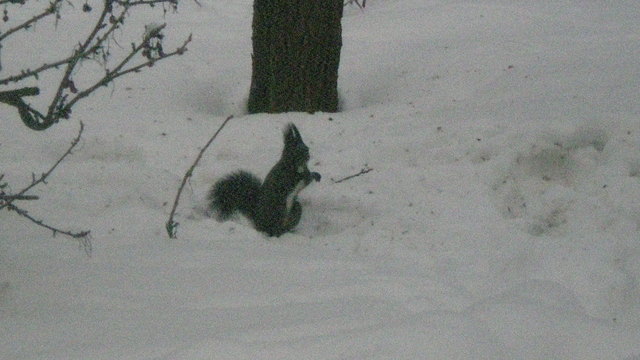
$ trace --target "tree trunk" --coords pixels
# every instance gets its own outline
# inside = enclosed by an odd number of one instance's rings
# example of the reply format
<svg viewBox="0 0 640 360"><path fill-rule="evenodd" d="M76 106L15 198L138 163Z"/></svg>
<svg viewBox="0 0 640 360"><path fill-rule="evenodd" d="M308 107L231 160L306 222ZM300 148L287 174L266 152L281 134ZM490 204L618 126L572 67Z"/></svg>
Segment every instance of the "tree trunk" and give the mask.
<svg viewBox="0 0 640 360"><path fill-rule="evenodd" d="M272 113L295 111L313 112L317 111L336 112L338 108L337 80L341 45L341 22L343 6L343 0L254 0L253 29L253 50L252 79L248 105L249 113L267 112Z"/></svg>

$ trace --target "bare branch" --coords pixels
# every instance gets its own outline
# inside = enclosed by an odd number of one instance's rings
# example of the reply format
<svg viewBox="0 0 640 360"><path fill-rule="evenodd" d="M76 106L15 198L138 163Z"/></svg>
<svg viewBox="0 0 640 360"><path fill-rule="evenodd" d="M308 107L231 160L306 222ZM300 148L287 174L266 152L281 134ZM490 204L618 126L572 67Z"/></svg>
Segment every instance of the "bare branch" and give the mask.
<svg viewBox="0 0 640 360"><path fill-rule="evenodd" d="M53 62L44 64L35 69L24 69L19 74L0 79L0 85L6 85L10 83L17 82L33 77L37 78L40 73L64 66L61 79L57 85L45 112L41 113L23 100L22 96L28 96L11 91L4 93L0 91L0 102L16 107L24 124L34 130L46 130L61 119L68 119L71 115L73 106L79 101L90 95L99 88L107 85L117 78L134 72L138 72L147 67L152 67L156 62L172 56L184 54L187 50L187 45L192 39L191 35L184 43L173 52L165 53L162 48L163 30L166 25L153 27L145 33L140 44L133 44L130 52L121 59L114 61L110 60L109 42L113 37L116 30L122 27L130 9L135 6L148 5L152 6L158 3L166 3L177 6L177 0L104 0L103 8L92 29L84 40L74 48L73 53L69 56ZM73 77L81 67L82 61L88 59L95 59L105 66L105 75L93 84L81 91L77 89ZM65 0L52 0L47 12L57 13L60 3ZM134 58L140 55L147 59L135 65L130 65ZM43 16L44 12L28 21L32 24ZM5 37L11 34L6 33L1 35Z"/></svg>
<svg viewBox="0 0 640 360"><path fill-rule="evenodd" d="M0 5L9 4L7 3L16 4L24 5L26 2L26 0L0 0Z"/></svg>
<svg viewBox="0 0 640 360"><path fill-rule="evenodd" d="M32 183L17 193L16 196L22 196L37 185L42 183L46 183L47 178L57 167L72 151L79 142L83 131L84 130L84 126L82 122L80 122L80 127L79 132L77 136L72 142L70 146L64 154L44 173L40 177L36 178L35 175L32 178ZM10 206L13 200L7 200L4 204L0 204L0 210L6 207Z"/></svg>
<svg viewBox="0 0 640 360"><path fill-rule="evenodd" d="M202 157L204 153L221 131L224 127L233 117L233 115L228 116L215 133L200 151L194 162L185 174L185 175L179 188L171 211L169 219L166 224L166 229L170 238L176 238L177 232L177 228L179 225L179 223L174 221L174 217L178 204L181 193L186 184L188 180L192 175L195 168L199 162Z"/></svg>
<svg viewBox="0 0 640 360"><path fill-rule="evenodd" d="M19 75L10 76L6 78L0 79L0 85L4 85L13 82L17 82L30 77L37 77L38 74L47 70L68 64L65 73L71 75L76 63L90 54L96 51L100 44L102 44L107 38L122 22L126 14L126 10L122 12L119 17L115 18L110 27L101 38L100 36L92 48L88 47L95 38L97 34L103 27L106 17L111 11L111 5L105 5L100 16L91 32L82 44L75 50L71 56L65 58L55 62L43 65L33 70L30 69L22 70ZM67 81L61 81L61 85L67 83L69 77L65 77Z"/></svg>
<svg viewBox="0 0 640 360"><path fill-rule="evenodd" d="M39 120L44 118L44 116L25 102L21 97L39 95L39 88L35 87L26 87L23 88L0 92L0 102L16 107L24 124L34 130L41 130Z"/></svg>
<svg viewBox="0 0 640 360"><path fill-rule="evenodd" d="M44 18L53 14L57 12L59 8L59 4L63 1L61 0L54 0L49 6L49 7L39 14L35 16L21 24L15 27L8 30L0 35L0 42L9 36L18 31L29 28L30 26Z"/></svg>
<svg viewBox="0 0 640 360"><path fill-rule="evenodd" d="M8 207L8 211L14 211L21 216L28 219L37 225L45 228L52 231L54 236L58 234L62 234L78 240L80 245L88 256L90 256L92 251L92 247L90 239L90 231L85 231L75 232L64 230L59 229L49 225L45 223L41 220L35 218L28 214L26 210L19 208L11 203Z"/></svg>
<svg viewBox="0 0 640 360"><path fill-rule="evenodd" d="M146 5L153 6L156 4L165 3L169 3L175 6L177 6L178 1L176 0L123 0L116 0L115 2L121 5L126 6L133 6Z"/></svg>
<svg viewBox="0 0 640 360"><path fill-rule="evenodd" d="M0 94L0 102L9 103L17 98L21 98L27 96L34 96L39 95L39 89L36 87L24 87L26 88L14 89L15 90L1 91Z"/></svg>
<svg viewBox="0 0 640 360"><path fill-rule="evenodd" d="M16 195L0 194L0 201L7 202L11 201L12 202L16 200L38 200L39 198L38 196L32 195Z"/></svg>
<svg viewBox="0 0 640 360"><path fill-rule="evenodd" d="M90 45L102 27L107 16L112 10L112 3L109 1L105 1L103 9L93 29L84 42L74 53L74 55L68 63L63 77L59 85L52 102L49 106L46 117L47 122L53 123L58 120L59 117L65 117L66 114L62 114L58 116L53 116L56 109L62 100L62 93L67 86L72 73L76 65L84 55ZM115 29L124 17L128 9L126 6L116 21L112 22L111 28L106 32L109 33Z"/></svg>
<svg viewBox="0 0 640 360"><path fill-rule="evenodd" d="M80 92L64 106L62 112L69 111L76 102L86 97L100 87L105 86L117 78L132 72L138 72L144 68L153 66L156 62L176 55L183 55L187 50L186 46L192 39L191 34L186 41L182 45L172 52L164 54L156 59L151 59L145 62L127 69L123 70L122 69L144 46L148 39L146 39L139 45L133 48L132 52L124 59L112 70L107 72L104 77L88 88Z"/></svg>
<svg viewBox="0 0 640 360"><path fill-rule="evenodd" d="M31 77L36 77L39 73L43 72L52 68L56 68L69 62L77 56L75 54L73 55L58 61L51 63L45 64L33 70L29 69L23 70L17 75L10 76L6 78L0 79L0 85L5 85L13 82L17 82L25 79Z"/></svg>
<svg viewBox="0 0 640 360"><path fill-rule="evenodd" d="M40 183L46 183L46 180L57 167L72 151L74 147L78 144L84 127L80 121L80 129L77 136L72 142L70 146L67 150L48 171L44 173L38 178L33 175L31 184L16 194L0 194L0 210L5 208L9 211L14 211L21 216L26 218L38 225L52 231L54 236L59 233L73 238L78 240L80 245L89 256L92 249L90 239L90 231L86 231L74 232L65 230L61 230L45 223L41 220L37 219L32 216L25 210L14 205L13 202L19 200L35 200L39 197L31 195L25 195L25 193Z"/></svg>

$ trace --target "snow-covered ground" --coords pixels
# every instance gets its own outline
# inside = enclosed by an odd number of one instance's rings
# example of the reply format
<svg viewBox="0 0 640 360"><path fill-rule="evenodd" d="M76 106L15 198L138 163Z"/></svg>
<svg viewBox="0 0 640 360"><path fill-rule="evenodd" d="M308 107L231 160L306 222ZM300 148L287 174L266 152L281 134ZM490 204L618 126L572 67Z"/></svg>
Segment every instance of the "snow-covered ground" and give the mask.
<svg viewBox="0 0 640 360"><path fill-rule="evenodd" d="M73 117L40 134L23 127L12 108L1 106L0 171L16 191L31 181L31 174L44 171L66 150L82 119L86 127L80 146L35 193L41 200L22 204L31 214L61 228L92 231L93 256L87 257L74 241L46 231L7 211L0 212L0 359L156 359L179 360L238 359L640 359L640 1L541 0L369 0L364 11L349 5L344 15L340 89L344 111L334 114L245 115L242 111L250 79L251 0L216 0L182 4L179 14L168 14L167 48L193 33L188 53L118 82L77 106ZM264 176L281 152L281 130L286 122L296 122L312 154L311 168L324 176L301 194L303 217L295 232L276 239L257 233L241 219L220 224L204 214L206 191L218 177L242 167ZM204 157L180 200L178 240L168 239L164 227L181 178L203 144L229 114L236 114ZM9 43L3 44L3 66L17 61ZM340 183L331 181L360 172L366 165L373 171ZM67 36L64 31L40 25L44 35ZM50 46L33 52L44 58Z"/></svg>

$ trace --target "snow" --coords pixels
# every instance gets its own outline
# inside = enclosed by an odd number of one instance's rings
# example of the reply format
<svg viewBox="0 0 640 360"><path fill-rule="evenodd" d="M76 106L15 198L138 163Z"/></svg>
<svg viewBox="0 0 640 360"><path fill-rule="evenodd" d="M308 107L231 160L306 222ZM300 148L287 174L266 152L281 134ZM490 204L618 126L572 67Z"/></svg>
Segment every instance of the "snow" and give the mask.
<svg viewBox="0 0 640 360"><path fill-rule="evenodd" d="M195 37L186 54L124 79L79 104L72 119L39 134L22 125L12 108L1 106L0 172L16 191L31 181L31 174L43 172L65 151L82 121L86 128L79 147L34 194L42 199L20 204L34 216L65 229L91 230L93 250L90 258L71 239L49 233L11 212L0 212L0 354L2 359L174 359L640 359L640 107L637 96L640 85L640 3L632 1L380 0L345 8L340 79L341 113L246 115L243 110L250 79L251 0L219 0L198 5L182 2L179 13L166 15L165 50L178 46L190 32ZM272 239L256 232L242 218L220 223L206 216L206 191L217 178L240 167L264 176L281 153L281 130L287 122L295 122L311 151L310 167L324 176L301 193L303 216L295 232ZM178 213L178 239L168 239L164 228L180 181L199 150L229 114L236 115L209 149L182 195ZM3 43L3 71L16 62L15 43ZM373 171L340 183L332 182L367 167ZM142 33L149 19L133 17L131 25ZM62 21L57 31L38 33L66 37ZM52 47L43 46L34 61L46 56ZM55 30L51 23L36 30Z"/></svg>

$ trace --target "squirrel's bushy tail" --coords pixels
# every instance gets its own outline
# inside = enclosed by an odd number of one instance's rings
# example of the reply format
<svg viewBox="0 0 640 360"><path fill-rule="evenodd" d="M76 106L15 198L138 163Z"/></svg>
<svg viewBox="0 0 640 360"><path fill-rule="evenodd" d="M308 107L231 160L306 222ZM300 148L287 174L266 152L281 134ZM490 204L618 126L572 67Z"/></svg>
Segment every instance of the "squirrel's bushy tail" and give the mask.
<svg viewBox="0 0 640 360"><path fill-rule="evenodd" d="M255 219L255 213L261 185L261 181L254 175L245 171L239 171L226 176L218 181L211 189L208 196L210 207L216 214L219 220L227 220L235 211L239 211L251 219Z"/></svg>

